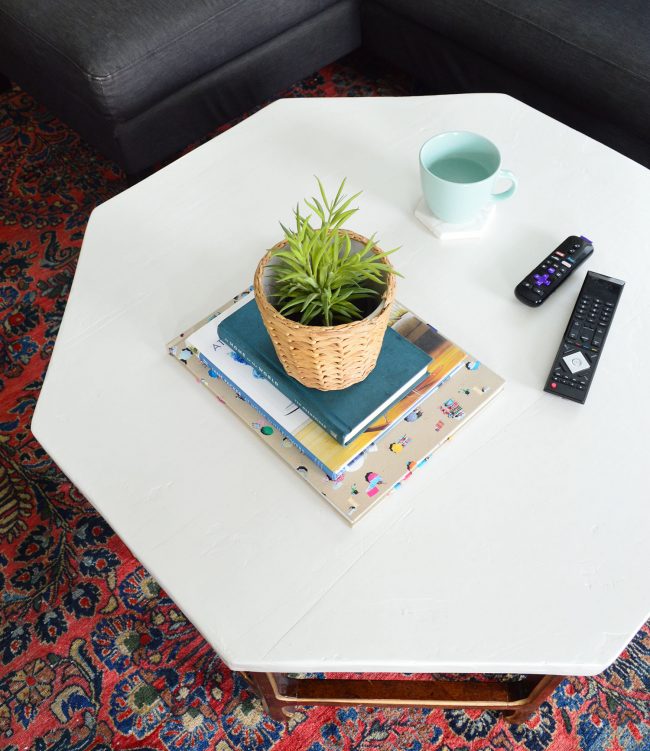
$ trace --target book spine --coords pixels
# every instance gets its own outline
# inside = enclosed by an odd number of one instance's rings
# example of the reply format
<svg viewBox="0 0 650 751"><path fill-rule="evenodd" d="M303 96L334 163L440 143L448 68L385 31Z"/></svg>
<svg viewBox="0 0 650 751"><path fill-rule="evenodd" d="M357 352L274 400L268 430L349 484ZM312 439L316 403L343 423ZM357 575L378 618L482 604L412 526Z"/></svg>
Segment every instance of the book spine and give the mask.
<svg viewBox="0 0 650 751"><path fill-rule="evenodd" d="M302 410L302 411L322 428L338 442L344 445L345 434L323 419L320 415L316 414L300 399L296 400L295 395L290 387L284 380L280 381L275 375L271 374L260 359L243 350L236 341L229 336L227 332L221 333L220 331L219 337L224 343L243 357L248 363Z"/></svg>
<svg viewBox="0 0 650 751"><path fill-rule="evenodd" d="M332 480L337 480L343 472L335 473L329 468L299 441L290 433L286 430L240 388L213 363L206 357L202 353L197 351L198 358L208 369L212 369L226 384L248 404L252 407L271 425L282 435L292 442L295 446Z"/></svg>

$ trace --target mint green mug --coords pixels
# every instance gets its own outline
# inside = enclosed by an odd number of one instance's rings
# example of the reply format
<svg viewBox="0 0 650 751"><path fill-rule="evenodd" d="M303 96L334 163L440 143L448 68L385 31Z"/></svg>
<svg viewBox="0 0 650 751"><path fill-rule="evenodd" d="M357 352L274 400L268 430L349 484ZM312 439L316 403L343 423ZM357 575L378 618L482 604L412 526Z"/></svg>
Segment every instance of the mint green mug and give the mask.
<svg viewBox="0 0 650 751"><path fill-rule="evenodd" d="M426 141L420 151L420 171L424 198L431 212L443 221L456 224L466 223L474 219L489 202L505 200L513 195L517 186L517 179L510 170L501 169L501 156L497 147L486 138L478 134L464 131L453 131L439 134ZM494 184L499 177L509 178L511 186L501 193L493 193Z"/></svg>

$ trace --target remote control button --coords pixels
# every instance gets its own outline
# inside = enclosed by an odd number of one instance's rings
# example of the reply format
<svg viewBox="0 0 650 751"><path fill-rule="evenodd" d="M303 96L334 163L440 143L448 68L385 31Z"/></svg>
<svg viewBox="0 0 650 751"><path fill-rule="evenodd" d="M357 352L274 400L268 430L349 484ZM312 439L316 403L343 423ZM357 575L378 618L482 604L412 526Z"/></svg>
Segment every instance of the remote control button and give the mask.
<svg viewBox="0 0 650 751"><path fill-rule="evenodd" d="M595 332L595 329L586 326L581 329L580 339L585 342L590 343L593 336Z"/></svg>
<svg viewBox="0 0 650 751"><path fill-rule="evenodd" d="M557 250L555 252L554 250L554 254L562 258L564 258L566 254L561 251Z"/></svg>
<svg viewBox="0 0 650 751"><path fill-rule="evenodd" d="M557 383L555 382L551 382L550 387L553 389L557 389Z"/></svg>
<svg viewBox="0 0 650 751"><path fill-rule="evenodd" d="M573 375L574 374L589 369L591 365L581 352L577 352L572 354L567 355L562 358Z"/></svg>
<svg viewBox="0 0 650 751"><path fill-rule="evenodd" d="M570 269L571 268L571 264L564 260L562 260L561 263L566 267Z"/></svg>

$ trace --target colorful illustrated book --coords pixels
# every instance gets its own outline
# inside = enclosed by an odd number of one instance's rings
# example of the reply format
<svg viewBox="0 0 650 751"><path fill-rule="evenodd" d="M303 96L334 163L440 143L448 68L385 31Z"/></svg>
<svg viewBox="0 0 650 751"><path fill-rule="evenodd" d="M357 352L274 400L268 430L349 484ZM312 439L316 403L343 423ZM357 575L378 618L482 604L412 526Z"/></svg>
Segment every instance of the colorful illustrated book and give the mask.
<svg viewBox="0 0 650 751"><path fill-rule="evenodd" d="M449 367L460 350L442 337L448 346L441 351L454 353L437 364L438 372L447 372L442 382L423 396L413 395L410 407L404 416L391 422L391 428L380 441L370 441L363 450L348 461L344 471L334 479L295 445L294 441L250 404L230 383L199 357L197 350L188 344L194 333L209 322L214 322L229 309L248 300L251 292L247 290L169 343L169 352L191 375L217 398L218 402L232 410L284 461L332 505L349 524L354 524L384 497L401 486L416 470L428 461L434 452L502 389L504 382L497 374L464 352L460 366ZM395 311L394 326L402 322L405 329L421 330L425 336L429 336L422 321L402 307ZM315 427L340 449L349 449L338 444L315 423ZM236 352L228 357L235 364ZM418 388L435 375L431 373ZM253 372L244 362L242 366Z"/></svg>
<svg viewBox="0 0 650 751"><path fill-rule="evenodd" d="M248 303L254 292L249 291L241 295L228 309L219 311L187 338L187 343L207 366L234 388L258 410L273 427L282 432L307 456L334 480L345 471L345 467L372 443L378 440L395 422L403 417L439 385L441 381L462 364L465 353L400 304L395 303L391 312L389 325L422 350L431 358L426 377L386 412L368 425L360 435L344 446L337 441L258 372L219 338L218 328L228 317Z"/></svg>
<svg viewBox="0 0 650 751"><path fill-rule="evenodd" d="M287 374L278 358L259 311L256 300L252 299L229 316L223 317L218 326L219 338L248 362L256 371L264 376L280 391L340 443L346 445L368 425L425 378L432 359L425 351L402 336L392 327L387 328L375 369L361 382L341 390L325 391L306 387ZM202 351L199 332L193 336L193 343Z"/></svg>

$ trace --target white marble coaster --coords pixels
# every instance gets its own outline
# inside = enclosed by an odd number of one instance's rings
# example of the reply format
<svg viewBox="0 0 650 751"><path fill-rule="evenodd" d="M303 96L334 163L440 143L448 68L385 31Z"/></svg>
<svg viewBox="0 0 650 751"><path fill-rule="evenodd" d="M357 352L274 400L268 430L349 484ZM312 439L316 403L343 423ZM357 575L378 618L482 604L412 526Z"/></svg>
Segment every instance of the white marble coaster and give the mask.
<svg viewBox="0 0 650 751"><path fill-rule="evenodd" d="M463 224L453 224L445 222L432 214L425 201L422 197L415 210L416 217L437 237L442 240L455 239L468 239L481 237L495 212L495 203L489 203L471 222Z"/></svg>

